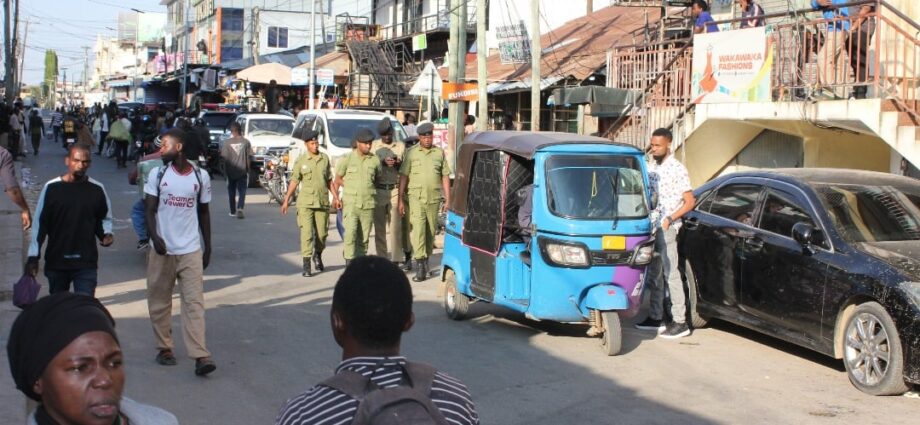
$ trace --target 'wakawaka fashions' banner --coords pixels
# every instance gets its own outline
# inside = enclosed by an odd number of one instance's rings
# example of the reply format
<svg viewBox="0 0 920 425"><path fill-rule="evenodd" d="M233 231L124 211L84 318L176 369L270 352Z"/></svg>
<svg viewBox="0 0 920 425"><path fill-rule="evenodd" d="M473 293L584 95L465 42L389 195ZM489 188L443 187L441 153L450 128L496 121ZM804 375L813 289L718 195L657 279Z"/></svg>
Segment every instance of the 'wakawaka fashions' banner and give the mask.
<svg viewBox="0 0 920 425"><path fill-rule="evenodd" d="M773 58L772 42L764 27L700 34L694 36L692 67L692 98L694 103L728 103L767 102L771 101L771 73Z"/></svg>

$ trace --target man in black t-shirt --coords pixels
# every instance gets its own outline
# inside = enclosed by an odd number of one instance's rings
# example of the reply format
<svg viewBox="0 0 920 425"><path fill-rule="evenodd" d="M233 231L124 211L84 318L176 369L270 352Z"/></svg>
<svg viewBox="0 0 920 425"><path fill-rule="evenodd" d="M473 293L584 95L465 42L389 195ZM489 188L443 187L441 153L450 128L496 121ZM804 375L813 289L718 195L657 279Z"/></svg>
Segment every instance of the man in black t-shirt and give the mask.
<svg viewBox="0 0 920 425"><path fill-rule="evenodd" d="M97 280L98 256L95 239L100 240L100 245L107 247L113 243L113 237L111 203L102 184L86 175L92 160L90 149L81 145L76 145L70 149L65 160L68 169L67 173L47 182L40 194L36 208L26 269L33 276L37 275L42 245L46 238L48 242L45 252L45 275L48 279L50 293L69 291L72 282L74 292L94 296Z"/></svg>

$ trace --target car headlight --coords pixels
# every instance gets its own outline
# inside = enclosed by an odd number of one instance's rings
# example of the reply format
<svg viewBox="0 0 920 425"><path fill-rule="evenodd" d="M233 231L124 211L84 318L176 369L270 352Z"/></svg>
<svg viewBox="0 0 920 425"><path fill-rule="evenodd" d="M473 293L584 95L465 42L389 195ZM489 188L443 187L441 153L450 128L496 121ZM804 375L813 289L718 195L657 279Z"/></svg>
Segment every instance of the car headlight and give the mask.
<svg viewBox="0 0 920 425"><path fill-rule="evenodd" d="M914 303L915 306L920 307L920 283L916 282L901 282L899 285L900 289L905 292L910 300Z"/></svg>
<svg viewBox="0 0 920 425"><path fill-rule="evenodd" d="M258 155L264 155L268 152L268 148L266 147L256 147L254 151L255 154Z"/></svg>
<svg viewBox="0 0 920 425"><path fill-rule="evenodd" d="M646 242L635 249L631 262L632 265L636 265L640 266L649 264L653 258L654 252L654 239L650 240L651 241Z"/></svg>
<svg viewBox="0 0 920 425"><path fill-rule="evenodd" d="M587 267L589 264L587 247L583 244L567 242L542 238L540 240L545 259L552 264L568 267Z"/></svg>

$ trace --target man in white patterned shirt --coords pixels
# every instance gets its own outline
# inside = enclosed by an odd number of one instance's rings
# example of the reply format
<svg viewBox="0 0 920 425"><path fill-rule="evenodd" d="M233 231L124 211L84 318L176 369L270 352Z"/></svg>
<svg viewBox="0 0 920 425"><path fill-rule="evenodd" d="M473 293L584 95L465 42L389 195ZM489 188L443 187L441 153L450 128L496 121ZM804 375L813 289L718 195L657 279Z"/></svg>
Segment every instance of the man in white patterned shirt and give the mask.
<svg viewBox="0 0 920 425"><path fill-rule="evenodd" d="M649 266L647 280L650 293L649 318L635 326L640 329L659 331L663 338L672 339L688 336L691 332L686 322L686 299L678 265L677 236L684 215L693 209L696 201L693 194L687 169L671 153L672 134L668 129L660 128L653 132L650 145L650 152L653 159L649 164L649 176L652 189L658 194L658 204L649 217L655 232L655 247L658 254ZM670 295L672 322L666 326L662 324L665 282Z"/></svg>
<svg viewBox="0 0 920 425"><path fill-rule="evenodd" d="M416 377L415 370L427 370L429 379L411 382L414 388L424 387L422 391L436 408L431 408L435 422L463 425L479 424L479 418L467 388L462 382L426 365L406 361L405 357L399 355L401 335L415 324L412 309L412 291L406 275L393 263L381 257L363 256L352 261L337 282L333 295L331 319L334 338L343 350L342 361L336 369L336 376L287 401L275 420L276 425L350 424L366 406L362 406L358 399L342 390L339 384L343 375L362 383L361 388L376 387L386 390L409 384L408 376Z"/></svg>

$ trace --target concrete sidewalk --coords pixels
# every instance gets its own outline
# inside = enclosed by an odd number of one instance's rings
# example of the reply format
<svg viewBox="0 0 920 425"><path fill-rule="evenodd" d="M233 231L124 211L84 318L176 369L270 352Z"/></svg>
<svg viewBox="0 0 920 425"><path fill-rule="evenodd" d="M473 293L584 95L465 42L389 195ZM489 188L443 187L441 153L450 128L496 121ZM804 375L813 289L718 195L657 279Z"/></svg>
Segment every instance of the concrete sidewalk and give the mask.
<svg viewBox="0 0 920 425"><path fill-rule="evenodd" d="M0 366L4 371L0 376L0 417L5 418L2 422L12 424L25 424L29 406L24 395L17 390L8 370L8 362L6 347L10 328L20 310L12 304L12 290L15 283L21 277L27 249L28 232L23 232L19 209L4 195L0 205L0 257L0 347ZM20 185L33 213L38 188L35 182L31 180L30 166L28 160L24 162L15 162L16 170ZM23 176L23 168L27 170Z"/></svg>

